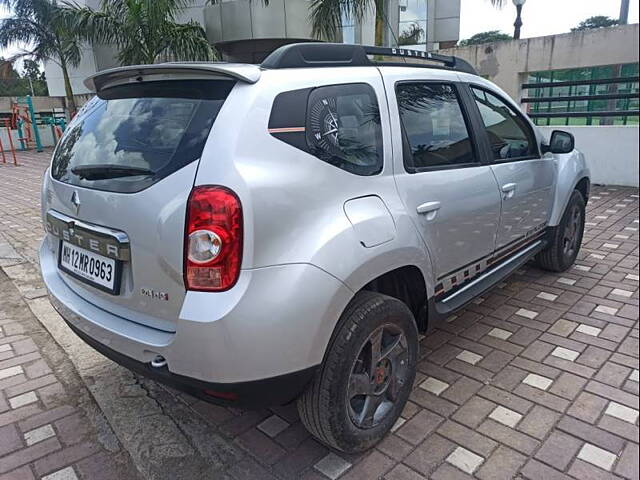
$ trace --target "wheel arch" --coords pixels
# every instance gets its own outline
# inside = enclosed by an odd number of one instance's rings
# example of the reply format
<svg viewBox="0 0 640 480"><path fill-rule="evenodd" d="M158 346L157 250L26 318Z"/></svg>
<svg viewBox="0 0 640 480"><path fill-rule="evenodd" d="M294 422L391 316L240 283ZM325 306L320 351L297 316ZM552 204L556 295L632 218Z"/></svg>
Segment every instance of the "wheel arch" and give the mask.
<svg viewBox="0 0 640 480"><path fill-rule="evenodd" d="M388 251L378 256L372 257L352 274L345 282L354 293L342 310L343 312L359 292L366 291L380 293L397 299L406 304L413 314L419 331L427 330L427 299L433 295L434 289L431 273L431 264L426 249L414 247L405 247L400 249Z"/></svg>
<svg viewBox="0 0 640 480"><path fill-rule="evenodd" d="M379 293L398 299L407 305L413 314L419 331L426 331L428 319L426 306L428 297L427 292L427 284L421 270L416 265L407 265L395 268L374 278L358 291L367 291Z"/></svg>
<svg viewBox="0 0 640 480"><path fill-rule="evenodd" d="M377 270L378 274L372 274L365 278L360 271L355 273L359 285L354 288L354 278L350 277L349 282L344 282L351 295L340 298L340 305L335 307L337 312L335 323L325 326L330 329L325 331L315 338L322 349L322 363L326 358L327 354L342 324L343 316L359 293L364 292L380 293L398 299L407 305L413 314L419 332L426 332L429 311L427 300L433 293L433 287L427 276L431 270L418 263L406 263L389 266L387 269ZM371 272L371 265L366 264L362 266ZM423 258L427 258L423 250Z"/></svg>
<svg viewBox="0 0 640 480"><path fill-rule="evenodd" d="M584 155L575 149L573 153L562 155L556 155L557 169L557 175L554 200L551 214L549 222L549 227L557 226L560 222L570 198L572 192L577 189L584 196L585 204L588 199L590 188L590 172L586 164Z"/></svg>

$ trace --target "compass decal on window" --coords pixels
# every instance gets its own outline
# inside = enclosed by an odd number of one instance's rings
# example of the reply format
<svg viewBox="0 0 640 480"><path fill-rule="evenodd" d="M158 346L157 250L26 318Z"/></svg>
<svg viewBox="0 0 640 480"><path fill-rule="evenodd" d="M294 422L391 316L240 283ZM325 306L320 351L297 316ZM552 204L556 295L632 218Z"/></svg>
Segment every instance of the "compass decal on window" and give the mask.
<svg viewBox="0 0 640 480"><path fill-rule="evenodd" d="M379 109L375 92L370 85L363 83L325 86L280 93L275 99L271 113L268 128L269 133L280 140L294 147L304 151L333 166L357 175L375 175L382 170L382 138Z"/></svg>
<svg viewBox="0 0 640 480"><path fill-rule="evenodd" d="M326 97L317 101L311 106L309 114L309 133L312 149L319 149L325 153L331 155L341 155L339 139L339 123L335 97Z"/></svg>

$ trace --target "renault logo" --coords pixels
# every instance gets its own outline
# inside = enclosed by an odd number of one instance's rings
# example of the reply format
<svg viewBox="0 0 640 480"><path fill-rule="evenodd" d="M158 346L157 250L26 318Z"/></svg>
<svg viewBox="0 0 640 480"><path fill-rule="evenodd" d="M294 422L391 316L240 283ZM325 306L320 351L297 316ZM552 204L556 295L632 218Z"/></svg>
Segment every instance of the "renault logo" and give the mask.
<svg viewBox="0 0 640 480"><path fill-rule="evenodd" d="M79 209L81 204L78 192L74 191L71 197L71 202L74 206L76 215L79 213Z"/></svg>

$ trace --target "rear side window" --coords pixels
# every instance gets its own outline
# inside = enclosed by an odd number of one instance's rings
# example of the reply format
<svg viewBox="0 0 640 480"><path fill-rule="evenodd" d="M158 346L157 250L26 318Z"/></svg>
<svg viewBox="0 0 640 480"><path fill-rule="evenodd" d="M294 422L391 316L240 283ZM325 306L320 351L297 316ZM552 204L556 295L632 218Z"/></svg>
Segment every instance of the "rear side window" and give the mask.
<svg viewBox="0 0 640 480"><path fill-rule="evenodd" d="M137 192L151 185L200 157L210 130L221 107L233 86L233 81L168 81L119 86L101 92L69 127L54 154L51 171L54 179L74 185L101 190L125 193Z"/></svg>
<svg viewBox="0 0 640 480"><path fill-rule="evenodd" d="M502 100L494 95L482 89L472 88L473 94L487 132L493 155L493 160L510 160L537 156L537 149L535 137L531 128L524 118Z"/></svg>
<svg viewBox="0 0 640 480"><path fill-rule="evenodd" d="M476 162L471 139L455 88L451 85L430 83L401 83L396 86L396 93L404 135L404 161L407 171L412 172L437 167L459 166Z"/></svg>
<svg viewBox="0 0 640 480"><path fill-rule="evenodd" d="M382 171L383 161L382 138L379 109L374 90L368 84L344 84L285 92L278 95L274 102L269 123L269 131L273 136L322 160L341 169L357 175L374 175Z"/></svg>

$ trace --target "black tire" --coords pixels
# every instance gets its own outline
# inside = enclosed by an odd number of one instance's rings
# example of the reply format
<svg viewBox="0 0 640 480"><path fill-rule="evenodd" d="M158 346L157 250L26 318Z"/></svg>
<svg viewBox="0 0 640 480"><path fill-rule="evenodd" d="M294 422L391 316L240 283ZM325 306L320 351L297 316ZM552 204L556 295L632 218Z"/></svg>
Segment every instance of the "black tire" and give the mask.
<svg viewBox="0 0 640 480"><path fill-rule="evenodd" d="M548 236L549 245L537 255L536 260L537 265L546 270L554 272L563 272L572 266L578 254L582 242L585 223L585 201L580 191L574 190L569 201L559 225L550 229Z"/></svg>
<svg viewBox="0 0 640 480"><path fill-rule="evenodd" d="M411 391L415 377L418 352L418 336L416 324L412 313L404 303L392 297L363 290L354 297L343 313L327 349L323 363L312 382L297 402L299 414L303 424L312 435L326 445L348 453L364 451L379 442L394 424L402 411ZM380 335L380 352L390 351L389 356L372 367L362 360L376 358L372 347ZM371 394L351 396L363 385L362 381L374 370L374 375L366 389L373 389ZM403 347L402 338L406 341L406 352L399 354ZM369 416L365 413L375 407L374 413ZM380 405L375 405L383 395ZM366 404L374 407L366 410Z"/></svg>

